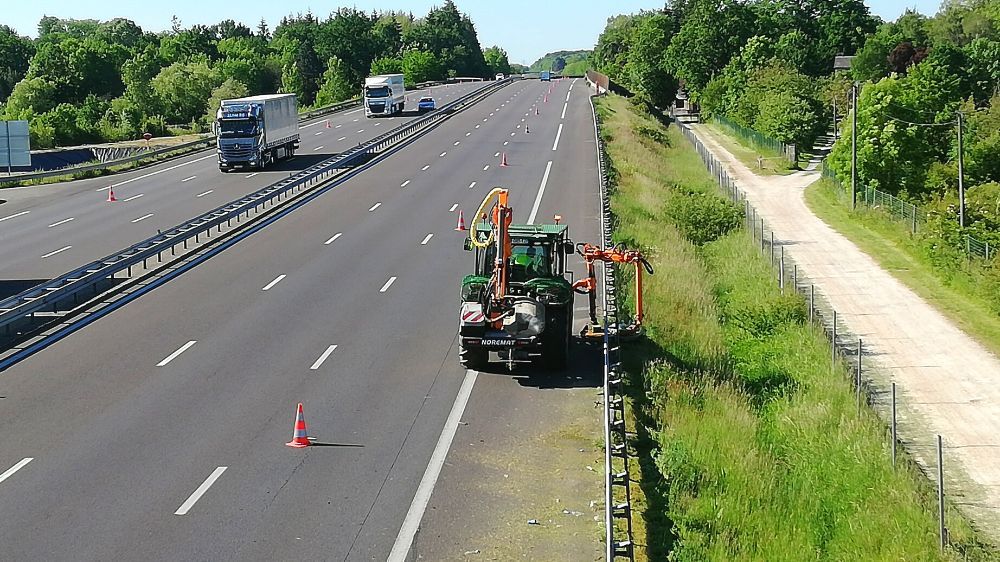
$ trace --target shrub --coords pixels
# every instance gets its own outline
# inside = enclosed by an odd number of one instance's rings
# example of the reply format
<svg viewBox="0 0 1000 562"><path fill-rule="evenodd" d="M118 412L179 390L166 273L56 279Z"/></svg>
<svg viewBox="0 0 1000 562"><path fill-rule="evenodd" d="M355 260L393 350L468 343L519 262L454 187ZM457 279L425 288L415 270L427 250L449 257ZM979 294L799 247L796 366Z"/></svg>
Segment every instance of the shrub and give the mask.
<svg viewBox="0 0 1000 562"><path fill-rule="evenodd" d="M696 245L702 245L717 239L739 226L742 216L742 212L735 204L716 195L696 193L688 193L670 198L666 207L666 214L689 240Z"/></svg>

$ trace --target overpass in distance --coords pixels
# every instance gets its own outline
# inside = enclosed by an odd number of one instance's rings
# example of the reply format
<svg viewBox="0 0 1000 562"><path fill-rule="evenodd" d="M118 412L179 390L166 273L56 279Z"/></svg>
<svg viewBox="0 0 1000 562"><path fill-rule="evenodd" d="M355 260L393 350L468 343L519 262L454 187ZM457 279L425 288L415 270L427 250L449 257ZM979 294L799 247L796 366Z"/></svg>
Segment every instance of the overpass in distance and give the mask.
<svg viewBox="0 0 1000 562"><path fill-rule="evenodd" d="M548 400L536 377L466 371L459 366L456 332L460 280L472 267L455 225L459 209L470 213L494 185L510 188L516 222L546 222L558 212L576 241L599 241L599 202L594 127L585 83L568 80L553 83L553 93L543 102L549 83L516 81L450 119L387 159L164 285L0 373L0 508L9 515L0 524L4 556L15 560L196 559L229 560L322 559L355 560L454 557L447 534L477 498L457 497L449 484L464 477L459 467L442 465L448 454L478 436L488 440L501 418L510 426L526 391ZM124 175L5 192L0 212L0 278L8 288L57 275L259 188L412 118L366 119L357 109L305 124L297 157L260 173L219 174L214 152L197 154ZM298 401L318 446L293 451L284 446ZM430 94L446 102L490 82L434 87ZM600 366L577 353L570 374L593 377ZM113 180L119 204L103 202ZM583 264L572 260L576 279L586 273ZM502 151L511 165L499 167Z"/></svg>

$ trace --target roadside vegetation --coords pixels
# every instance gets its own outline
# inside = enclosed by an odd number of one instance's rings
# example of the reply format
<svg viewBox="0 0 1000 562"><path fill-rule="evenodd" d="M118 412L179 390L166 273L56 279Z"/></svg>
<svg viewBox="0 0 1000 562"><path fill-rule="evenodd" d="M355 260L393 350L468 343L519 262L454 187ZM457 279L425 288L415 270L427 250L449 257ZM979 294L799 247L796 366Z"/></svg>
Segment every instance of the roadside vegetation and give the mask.
<svg viewBox="0 0 1000 562"><path fill-rule="evenodd" d="M212 26L196 25L185 28L175 17L169 30L154 34L123 18L106 21L62 19L46 15L39 23L36 40L24 36L9 27L0 25L0 119L28 119L32 149L138 139L147 132L159 137L170 134L175 125L185 125L189 134L206 131L221 98L289 91L298 95L300 107L324 106L357 96L364 78L371 73L402 72L410 84L458 76L491 77L498 72L511 72L506 53L500 47L481 48L473 22L457 9L452 0L447 0L420 19L406 12L366 12L350 7L339 8L323 20L309 12L283 18L272 31L263 20L253 29L230 18Z"/></svg>
<svg viewBox="0 0 1000 562"><path fill-rule="evenodd" d="M943 553L938 549L934 499L928 482L908 461L892 470L885 427L871 410L858 413L853 391L841 365L832 365L829 344L820 330L808 323L806 305L797 294L779 291L771 268L741 228L742 210L723 198L695 151L674 126L665 127L642 97L630 101L611 95L597 101L612 171L612 206L616 221L615 240L647 251L657 272L646 283L647 338L626 348L627 365L641 484L638 542L641 556L654 560L703 561L762 560L988 560L995 554L979 543L965 521L955 511L947 513L953 547Z"/></svg>

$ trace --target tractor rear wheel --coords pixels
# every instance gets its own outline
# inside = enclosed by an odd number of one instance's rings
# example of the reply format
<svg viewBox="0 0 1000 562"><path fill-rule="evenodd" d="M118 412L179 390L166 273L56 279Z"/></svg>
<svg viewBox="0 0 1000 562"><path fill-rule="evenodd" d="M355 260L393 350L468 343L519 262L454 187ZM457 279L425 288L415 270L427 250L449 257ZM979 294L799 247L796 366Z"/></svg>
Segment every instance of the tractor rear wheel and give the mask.
<svg viewBox="0 0 1000 562"><path fill-rule="evenodd" d="M562 370L567 367L572 326L572 308L568 307L549 308L546 312L546 323L543 335L541 363L545 368L556 370Z"/></svg>
<svg viewBox="0 0 1000 562"><path fill-rule="evenodd" d="M468 348L463 345L460 349L460 362L463 367L473 370L482 370L487 366L489 357L487 349Z"/></svg>

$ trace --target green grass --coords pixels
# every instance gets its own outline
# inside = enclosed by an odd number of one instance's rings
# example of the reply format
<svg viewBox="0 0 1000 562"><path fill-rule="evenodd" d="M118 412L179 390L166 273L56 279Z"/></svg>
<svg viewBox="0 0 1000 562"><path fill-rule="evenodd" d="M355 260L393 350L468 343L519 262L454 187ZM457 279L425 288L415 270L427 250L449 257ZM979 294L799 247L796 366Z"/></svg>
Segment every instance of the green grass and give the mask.
<svg viewBox="0 0 1000 562"><path fill-rule="evenodd" d="M841 365L832 365L828 341L818 328L808 323L804 301L797 295L779 292L770 266L740 227L695 246L689 239L692 225L672 222L681 201L719 197L711 208L726 208L718 190L691 145L673 126L668 130L621 98L609 95L598 102L615 181L611 204L616 217L615 239L645 250L657 272L645 282L647 338L626 349L630 401L639 463L641 532L636 538L643 559L691 561L906 560L987 560L990 555L956 511L947 512L954 547L941 554L937 545L935 513L930 483L907 461L893 471L884 426L871 410L858 413L853 390Z"/></svg>
<svg viewBox="0 0 1000 562"><path fill-rule="evenodd" d="M726 127L714 122L709 122L705 126L709 131L710 135L748 168L761 175L788 175L794 171L793 167L784 156L776 151L754 147L732 134Z"/></svg>
<svg viewBox="0 0 1000 562"><path fill-rule="evenodd" d="M561 72L562 75L567 76L583 76L590 68L589 60L585 59L572 62L566 65Z"/></svg>
<svg viewBox="0 0 1000 562"><path fill-rule="evenodd" d="M918 242L910 233L910 227L905 223L893 220L882 212L860 206L853 212L845 194L831 181L825 179L808 187L805 193L805 202L818 217L849 239L889 272L950 319L960 328L994 353L1000 355L1000 318L991 308L990 304L983 295L985 290L973 267L944 271L936 267L927 259Z"/></svg>

